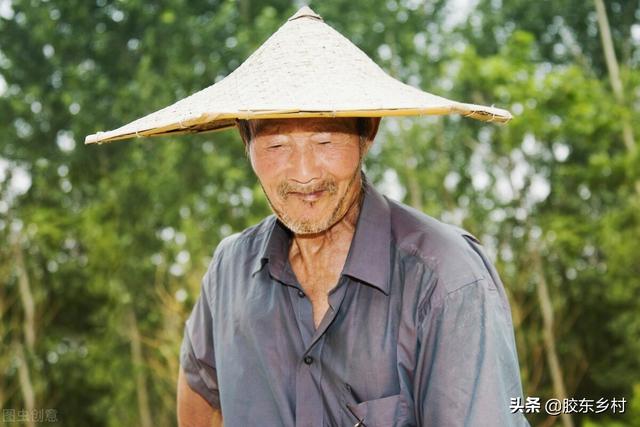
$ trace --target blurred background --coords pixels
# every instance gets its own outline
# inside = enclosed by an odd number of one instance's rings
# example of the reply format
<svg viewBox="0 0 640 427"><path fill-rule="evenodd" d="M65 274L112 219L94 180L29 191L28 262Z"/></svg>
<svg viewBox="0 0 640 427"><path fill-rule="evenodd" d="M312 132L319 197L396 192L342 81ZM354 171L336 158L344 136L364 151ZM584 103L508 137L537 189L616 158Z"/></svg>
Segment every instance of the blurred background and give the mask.
<svg viewBox="0 0 640 427"><path fill-rule="evenodd" d="M0 406L4 423L29 426L41 422L24 411L47 411L50 426L175 426L175 387L183 325L199 292L200 282L218 240L258 221L270 212L235 131L83 146L84 135L117 127L220 80L237 66L303 4L299 1L217 0L47 0L0 0ZM397 79L452 99L508 108L516 117L507 127L454 117L386 118L365 167L370 179L384 193L445 221L462 226L480 238L500 271L511 301L525 396L541 398L542 409L527 416L533 426L640 426L640 417L640 101L640 2L629 0L386 0L332 0L312 2L310 6ZM544 402L551 398L626 399L625 412L578 413L557 417L545 414Z"/></svg>

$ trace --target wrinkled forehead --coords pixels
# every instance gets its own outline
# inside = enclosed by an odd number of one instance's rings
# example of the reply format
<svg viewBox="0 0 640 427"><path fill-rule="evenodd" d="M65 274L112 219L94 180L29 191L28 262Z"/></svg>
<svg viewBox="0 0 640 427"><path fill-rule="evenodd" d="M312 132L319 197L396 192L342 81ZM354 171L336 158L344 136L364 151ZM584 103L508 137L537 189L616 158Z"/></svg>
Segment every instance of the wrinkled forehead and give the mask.
<svg viewBox="0 0 640 427"><path fill-rule="evenodd" d="M285 119L265 119L251 120L250 123L254 135L285 134L295 132L330 132L349 133L358 134L358 129L357 118L307 118Z"/></svg>

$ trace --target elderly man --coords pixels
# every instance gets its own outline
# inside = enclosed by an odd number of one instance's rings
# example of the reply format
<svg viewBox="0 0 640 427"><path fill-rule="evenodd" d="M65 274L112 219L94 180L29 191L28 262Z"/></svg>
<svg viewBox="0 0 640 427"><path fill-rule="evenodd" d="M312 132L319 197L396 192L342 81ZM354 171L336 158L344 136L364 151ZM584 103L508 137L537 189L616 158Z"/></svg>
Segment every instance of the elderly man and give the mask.
<svg viewBox="0 0 640 427"><path fill-rule="evenodd" d="M363 159L373 143L382 116L404 114L439 114L458 113L484 120L507 121L511 116L504 110L455 102L423 92L394 80L308 8L301 9L236 70L220 82L173 105L116 130L87 137L89 144L128 137L206 131L238 126L247 150L248 158L274 213L258 224L220 242L202 282L201 293L185 326L178 383L178 419L181 426L263 426L528 426L521 413L510 413L510 400L522 395L510 310L503 285L477 240L470 234L378 194L361 171Z"/></svg>
<svg viewBox="0 0 640 427"><path fill-rule="evenodd" d="M521 415L512 415L508 409L510 398L520 396L521 390L509 308L501 282L473 236L384 197L362 178L361 163L377 131L379 119L280 119L251 121L240 126L253 168L275 214L254 227L221 242L203 282L202 292L187 325L183 347L178 399L179 419L183 425L210 425L212 417L227 420L229 426L329 426L490 425L494 426L527 425Z"/></svg>

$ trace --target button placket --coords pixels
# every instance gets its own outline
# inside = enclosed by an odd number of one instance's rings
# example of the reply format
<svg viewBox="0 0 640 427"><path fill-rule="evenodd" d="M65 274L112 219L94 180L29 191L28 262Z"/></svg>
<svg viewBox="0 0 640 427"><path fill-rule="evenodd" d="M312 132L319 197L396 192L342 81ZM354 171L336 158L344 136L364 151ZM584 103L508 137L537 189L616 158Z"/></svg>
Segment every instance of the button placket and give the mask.
<svg viewBox="0 0 640 427"><path fill-rule="evenodd" d="M302 358L298 366L296 378L296 407L295 411L296 417L296 427L321 427L323 424L323 407L319 384L321 380L321 365L319 362L319 353L314 357L308 354Z"/></svg>

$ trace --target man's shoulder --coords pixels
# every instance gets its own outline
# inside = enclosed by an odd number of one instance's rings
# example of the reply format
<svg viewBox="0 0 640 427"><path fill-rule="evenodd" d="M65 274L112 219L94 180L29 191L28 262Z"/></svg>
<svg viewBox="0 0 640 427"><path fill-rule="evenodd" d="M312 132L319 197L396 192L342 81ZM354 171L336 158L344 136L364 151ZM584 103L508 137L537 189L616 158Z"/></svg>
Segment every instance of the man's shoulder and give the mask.
<svg viewBox="0 0 640 427"><path fill-rule="evenodd" d="M392 236L398 251L402 254L416 258L436 274L442 291L446 293L454 291L464 286L478 281L486 277L487 271L485 264L489 262L485 255L477 238L467 231L459 227L442 222L422 212L398 202L389 200L391 220Z"/></svg>
<svg viewBox="0 0 640 427"><path fill-rule="evenodd" d="M269 215L260 222L241 231L228 236L221 240L214 253L214 258L218 259L227 258L232 258L236 260L246 257L253 258L259 254L267 243L270 234L273 229L276 220L275 215Z"/></svg>

